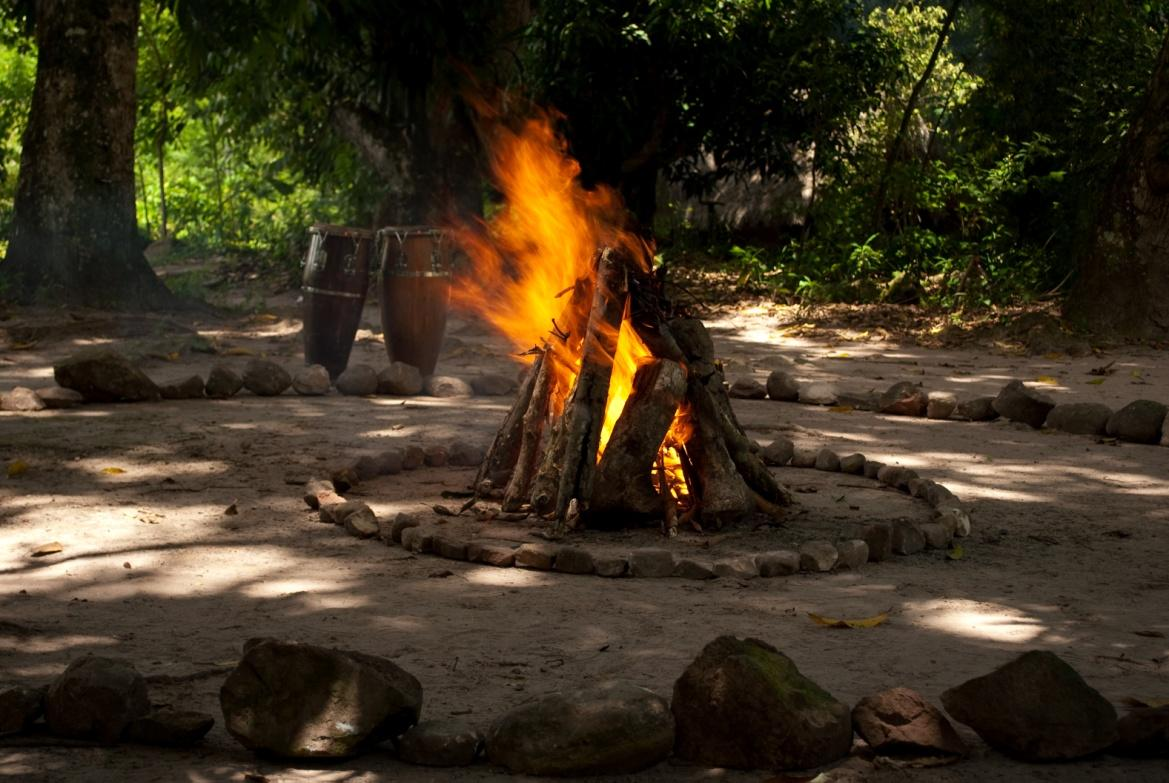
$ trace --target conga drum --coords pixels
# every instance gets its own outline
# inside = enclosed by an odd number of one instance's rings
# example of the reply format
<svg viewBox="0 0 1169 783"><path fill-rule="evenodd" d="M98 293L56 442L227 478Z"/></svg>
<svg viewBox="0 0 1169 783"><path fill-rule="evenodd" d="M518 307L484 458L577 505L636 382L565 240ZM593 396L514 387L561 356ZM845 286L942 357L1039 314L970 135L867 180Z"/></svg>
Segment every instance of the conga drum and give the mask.
<svg viewBox="0 0 1169 783"><path fill-rule="evenodd" d="M334 379L346 368L362 312L369 283L370 265L375 234L367 230L316 223L309 230L311 238L302 281L305 359L306 365L321 364Z"/></svg>
<svg viewBox="0 0 1169 783"><path fill-rule="evenodd" d="M443 232L435 227L384 227L378 233L381 261L381 319L386 350L390 361L400 361L417 367L424 376L433 375L444 336L451 285L451 265L453 246Z"/></svg>

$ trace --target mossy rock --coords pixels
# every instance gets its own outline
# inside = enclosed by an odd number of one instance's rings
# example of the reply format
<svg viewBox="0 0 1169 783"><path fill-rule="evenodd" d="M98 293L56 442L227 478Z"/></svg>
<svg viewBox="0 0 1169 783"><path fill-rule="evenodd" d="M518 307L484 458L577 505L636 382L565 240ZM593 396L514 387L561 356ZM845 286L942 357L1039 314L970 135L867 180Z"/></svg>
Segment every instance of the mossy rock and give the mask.
<svg viewBox="0 0 1169 783"><path fill-rule="evenodd" d="M682 758L703 765L748 769L808 769L827 764L848 754L853 740L849 708L811 680L801 674L793 661L770 645L758 640L722 636L708 644L675 684L672 705L676 727L675 753Z"/></svg>

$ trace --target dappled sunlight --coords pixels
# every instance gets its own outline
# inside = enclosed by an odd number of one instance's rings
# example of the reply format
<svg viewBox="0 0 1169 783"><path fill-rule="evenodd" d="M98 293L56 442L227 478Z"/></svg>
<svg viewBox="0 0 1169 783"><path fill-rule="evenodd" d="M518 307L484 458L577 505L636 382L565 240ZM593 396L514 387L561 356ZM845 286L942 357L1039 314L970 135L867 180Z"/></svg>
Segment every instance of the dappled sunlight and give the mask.
<svg viewBox="0 0 1169 783"><path fill-rule="evenodd" d="M954 635L1006 644L1024 644L1037 641L1049 631L1048 626L1036 618L1027 614L1016 608L999 604L956 599L937 599L926 601L909 601L904 604L903 612L906 617L928 628Z"/></svg>
<svg viewBox="0 0 1169 783"><path fill-rule="evenodd" d="M25 654L43 654L67 651L78 646L101 647L112 647L118 645L118 640L112 636L85 635L81 634L41 635L14 641L14 637L6 636L0 630L0 652L11 654L18 652Z"/></svg>
<svg viewBox="0 0 1169 783"><path fill-rule="evenodd" d="M485 566L472 569L464 575L468 582L475 585L525 588L551 586L557 578L555 575L545 572L520 568L498 568Z"/></svg>

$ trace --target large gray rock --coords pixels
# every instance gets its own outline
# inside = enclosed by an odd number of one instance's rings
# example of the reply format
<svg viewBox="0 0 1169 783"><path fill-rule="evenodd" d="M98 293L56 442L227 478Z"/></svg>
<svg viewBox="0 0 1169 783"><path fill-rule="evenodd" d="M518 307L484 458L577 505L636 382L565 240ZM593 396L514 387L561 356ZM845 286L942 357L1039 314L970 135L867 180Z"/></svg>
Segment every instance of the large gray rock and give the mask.
<svg viewBox="0 0 1169 783"><path fill-rule="evenodd" d="M665 578L673 575L675 564L674 554L668 550L655 548L643 548L631 551L629 558L629 572L631 576L642 578Z"/></svg>
<svg viewBox="0 0 1169 783"><path fill-rule="evenodd" d="M389 660L366 654L269 639L254 639L245 644L245 655L221 687L220 700L227 731L247 748L285 757L345 757L357 752L365 746L399 736L416 723L422 706L422 687L416 678Z"/></svg>
<svg viewBox="0 0 1169 783"><path fill-rule="evenodd" d="M668 757L674 744L674 721L667 701L647 689L622 681L611 681L577 690L553 693L517 706L494 723L487 735L487 754L491 762L505 767L514 773L565 776L633 774L654 765Z"/></svg>
<svg viewBox="0 0 1169 783"><path fill-rule="evenodd" d="M315 364L299 370L292 379L292 387L297 394L305 396L322 396L328 393L331 386L331 379L327 370L323 365Z"/></svg>
<svg viewBox="0 0 1169 783"><path fill-rule="evenodd" d="M150 707L145 680L128 661L96 656L87 656L74 661L50 684L45 703L45 716L50 731L55 735L69 738L90 739L106 743L116 742L131 722L147 713Z"/></svg>
<svg viewBox="0 0 1169 783"><path fill-rule="evenodd" d="M198 744L214 725L214 718L206 714L192 711L178 710L168 707L155 707L148 713L130 723L125 732L125 738L130 741L144 744L173 747L184 747Z"/></svg>
<svg viewBox="0 0 1169 783"><path fill-rule="evenodd" d="M229 368L221 364L212 366L205 385L205 394L208 398L219 399L226 399L236 394L243 386L243 379Z"/></svg>
<svg viewBox="0 0 1169 783"><path fill-rule="evenodd" d="M958 404L956 395L949 392L934 391L929 393L926 414L929 419L948 419L954 412Z"/></svg>
<svg viewBox="0 0 1169 783"><path fill-rule="evenodd" d="M1005 385L993 402L994 410L1003 417L1013 421L1023 422L1036 429L1042 427L1051 409L1055 407L1054 401L1046 395L1027 387L1020 380L1013 380Z"/></svg>
<svg viewBox="0 0 1169 783"><path fill-rule="evenodd" d="M751 377L741 377L732 382L728 390L728 395L733 398L742 399L764 399L767 395L767 391L765 386L755 379Z"/></svg>
<svg viewBox="0 0 1169 783"><path fill-rule="evenodd" d="M396 361L381 370L377 376L377 394L400 396L409 396L421 393L423 386L423 376L417 367L401 362Z"/></svg>
<svg viewBox="0 0 1169 783"><path fill-rule="evenodd" d="M830 542L819 540L813 540L802 543L799 548L799 563L801 571L816 573L829 572L836 566L839 558L839 553L836 547Z"/></svg>
<svg viewBox="0 0 1169 783"><path fill-rule="evenodd" d="M857 734L868 743L877 754L888 756L965 756L968 751L967 747L945 716L918 693L908 688L898 687L863 698L852 711L852 724Z"/></svg>
<svg viewBox="0 0 1169 783"><path fill-rule="evenodd" d="M1140 443L1159 443L1162 434L1161 429L1169 409L1166 405L1150 400L1137 400L1116 411L1109 419L1106 426L1106 435L1128 441Z"/></svg>
<svg viewBox="0 0 1169 783"><path fill-rule="evenodd" d="M448 464L458 467L479 467L486 455L486 449L482 444L470 442L465 440L458 440L451 443L448 448L449 456Z"/></svg>
<svg viewBox="0 0 1169 783"><path fill-rule="evenodd" d="M794 452L794 443L788 438L781 436L777 436L768 446L764 447L761 457L766 464L772 466L782 466L787 464L791 459Z"/></svg>
<svg viewBox="0 0 1169 783"><path fill-rule="evenodd" d="M17 386L8 393L0 396L0 410L19 412L31 412L45 410L48 406L38 393L29 388Z"/></svg>
<svg viewBox="0 0 1169 783"><path fill-rule="evenodd" d="M427 395L439 398L457 398L473 396L473 389L468 383L456 377L448 376L429 376L424 380L423 389Z"/></svg>
<svg viewBox="0 0 1169 783"><path fill-rule="evenodd" d="M74 354L54 366L54 377L58 385L81 393L88 402L119 402L152 401L160 399L160 393L155 383L124 356L110 349L93 349Z"/></svg>
<svg viewBox="0 0 1169 783"><path fill-rule="evenodd" d="M47 687L12 686L0 690L0 735L23 731L30 727L43 713Z"/></svg>
<svg viewBox="0 0 1169 783"><path fill-rule="evenodd" d="M253 358L246 363L242 377L244 386L247 390L258 396L276 396L281 394L292 385L292 379L288 372L277 363L268 360Z"/></svg>
<svg viewBox="0 0 1169 783"><path fill-rule="evenodd" d="M922 416L926 415L929 399L928 393L919 384L905 381L894 384L882 394L878 403L878 411L890 415Z"/></svg>
<svg viewBox="0 0 1169 783"><path fill-rule="evenodd" d="M398 755L401 760L411 764L439 767L450 767L467 766L475 762L483 748L485 739L483 733L459 720L427 720L419 723L407 731L397 742Z"/></svg>
<svg viewBox="0 0 1169 783"><path fill-rule="evenodd" d="M204 397L205 384L202 378L196 373L183 379L168 383L159 386L160 393L163 399L199 399Z"/></svg>
<svg viewBox="0 0 1169 783"><path fill-rule="evenodd" d="M758 640L722 636L709 643L675 683L672 706L676 725L675 754L681 758L703 765L744 769L810 769L836 760L848 754L853 740L849 708L800 673L791 660L771 646Z"/></svg>
<svg viewBox="0 0 1169 783"><path fill-rule="evenodd" d="M812 383L801 384L799 390L798 401L805 404L828 405L834 405L837 401L837 391L831 384L824 382L810 382Z"/></svg>
<svg viewBox="0 0 1169 783"><path fill-rule="evenodd" d="M829 449L825 448L818 451L814 467L818 470L830 472L836 472L840 470L841 466L841 461L838 455Z"/></svg>
<svg viewBox="0 0 1169 783"><path fill-rule="evenodd" d="M954 417L971 421L989 421L1000 417L994 406L994 397L982 396L960 401L954 412Z"/></svg>
<svg viewBox="0 0 1169 783"><path fill-rule="evenodd" d="M1053 407L1047 416L1044 427L1074 434L1089 435L1105 435L1107 422L1114 413L1108 406L1100 403L1062 403Z"/></svg>
<svg viewBox="0 0 1169 783"><path fill-rule="evenodd" d="M353 396L369 396L377 393L379 384L378 375L370 366L362 364L355 364L347 367L336 379L335 386L340 393Z"/></svg>
<svg viewBox="0 0 1169 783"><path fill-rule="evenodd" d="M989 745L1007 754L1029 761L1069 760L1089 755L1109 747L1117 739L1117 715L1112 705L1085 682L1075 670L1052 652L1030 651L984 676L973 679L945 692L941 700L951 716L975 730Z"/></svg>
<svg viewBox="0 0 1169 783"><path fill-rule="evenodd" d="M800 394L799 382L789 373L783 370L774 370L769 374L766 384L767 396L773 400L782 401L794 401L798 399Z"/></svg>

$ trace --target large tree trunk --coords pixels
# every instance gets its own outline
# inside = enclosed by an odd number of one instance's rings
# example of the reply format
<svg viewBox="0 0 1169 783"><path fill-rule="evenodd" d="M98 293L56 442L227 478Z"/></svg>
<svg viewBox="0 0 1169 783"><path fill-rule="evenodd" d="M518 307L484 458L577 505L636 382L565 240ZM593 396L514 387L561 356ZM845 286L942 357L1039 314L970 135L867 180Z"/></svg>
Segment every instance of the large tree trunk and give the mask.
<svg viewBox="0 0 1169 783"><path fill-rule="evenodd" d="M139 0L40 0L36 5L37 74L29 119L24 139L8 254L0 269L0 290L5 298L22 303L64 304L126 309L147 309L172 303L170 295L147 264L137 237L134 170L135 86Z"/></svg>
<svg viewBox="0 0 1169 783"><path fill-rule="evenodd" d="M1169 338L1169 39L1167 35L1157 61L1144 106L1133 121L1110 186L1106 192L1091 240L1081 261L1080 276L1065 309L1070 320L1093 329L1141 338Z"/></svg>

